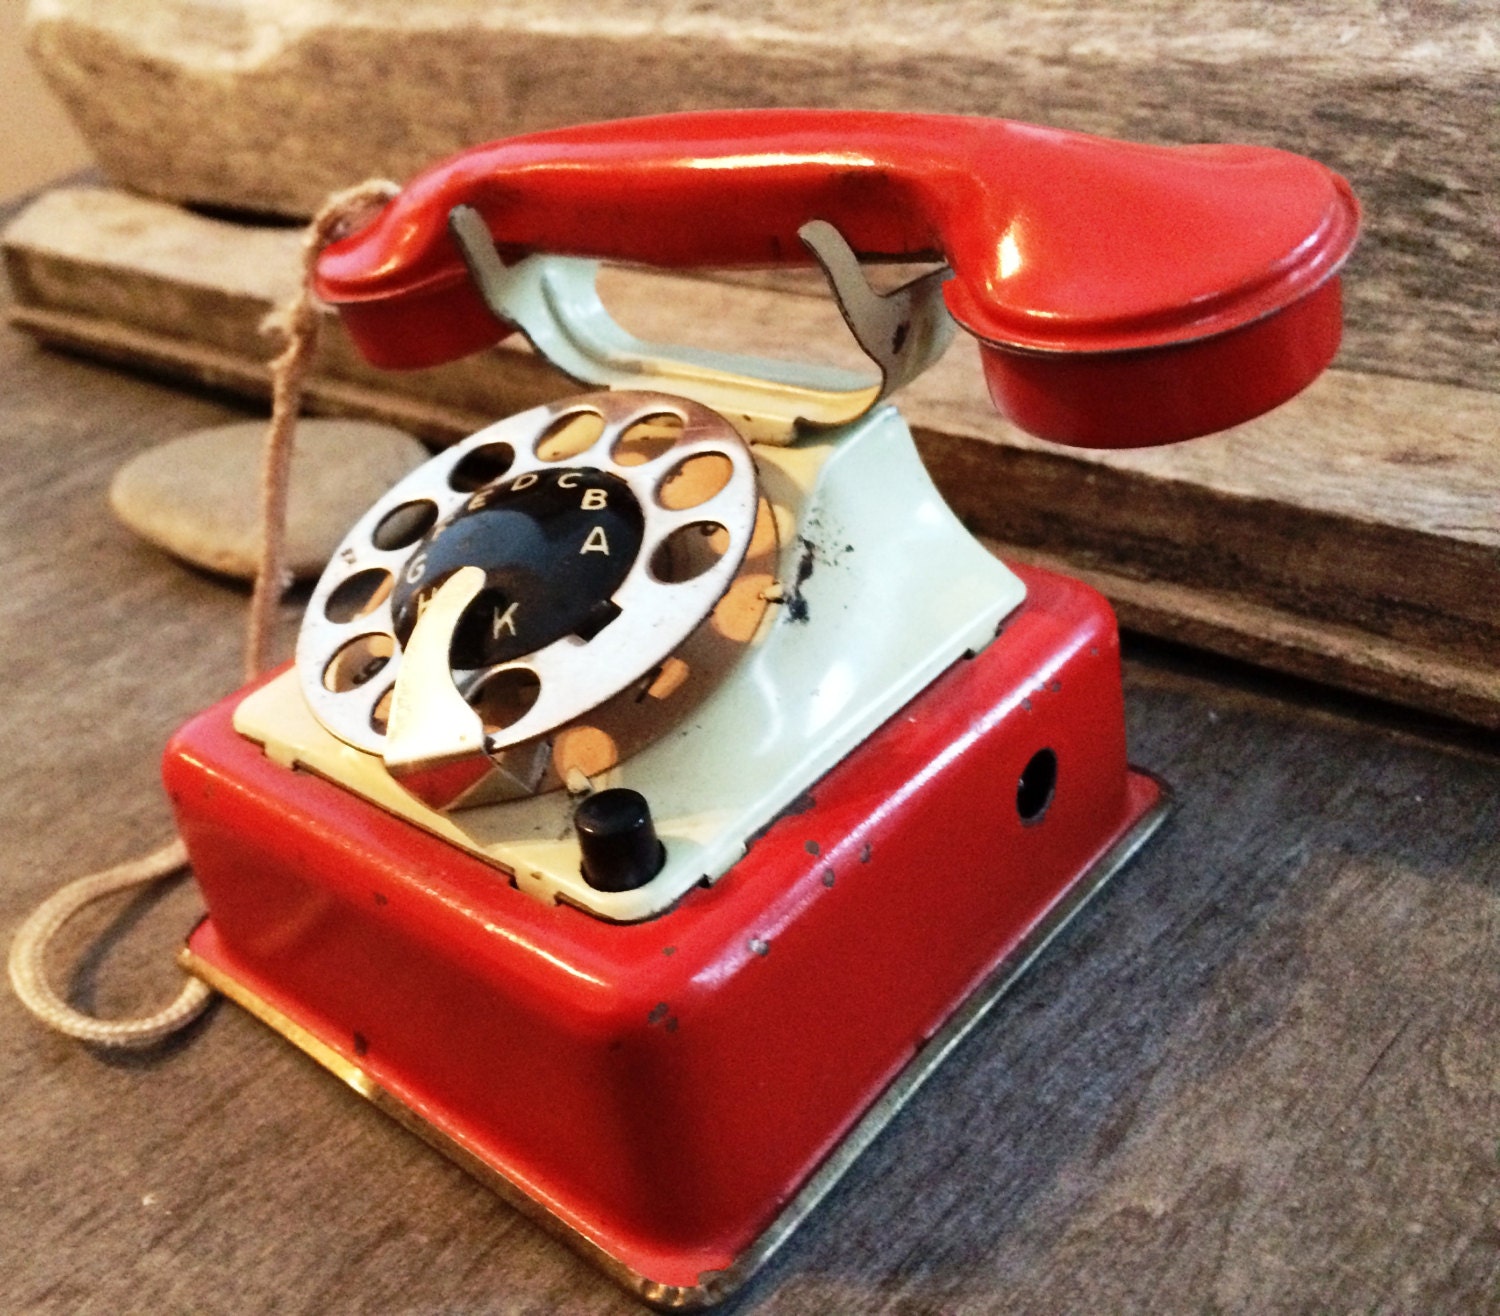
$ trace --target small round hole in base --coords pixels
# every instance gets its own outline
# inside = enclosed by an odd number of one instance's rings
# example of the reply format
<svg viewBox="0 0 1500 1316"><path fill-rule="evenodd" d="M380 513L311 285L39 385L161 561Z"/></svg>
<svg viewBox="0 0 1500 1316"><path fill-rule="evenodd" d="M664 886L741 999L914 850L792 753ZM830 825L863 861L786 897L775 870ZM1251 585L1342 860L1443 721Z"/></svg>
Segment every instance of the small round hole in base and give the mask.
<svg viewBox="0 0 1500 1316"><path fill-rule="evenodd" d="M1056 754L1049 748L1044 748L1033 755L1020 774L1016 795L1016 809L1022 823L1028 825L1038 823L1046 812L1055 794L1058 766Z"/></svg>

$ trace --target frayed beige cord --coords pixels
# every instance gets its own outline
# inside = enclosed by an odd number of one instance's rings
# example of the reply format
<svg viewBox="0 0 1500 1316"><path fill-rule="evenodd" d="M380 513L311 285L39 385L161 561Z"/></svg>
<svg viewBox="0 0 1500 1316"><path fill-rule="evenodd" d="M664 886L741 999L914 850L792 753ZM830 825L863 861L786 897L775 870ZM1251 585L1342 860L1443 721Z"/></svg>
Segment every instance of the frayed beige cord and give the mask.
<svg viewBox="0 0 1500 1316"><path fill-rule="evenodd" d="M151 1046L187 1025L205 1009L213 996L209 987L197 978L188 978L175 1002L147 1017L118 1020L100 1019L73 1009L55 993L45 973L45 955L52 938L71 918L97 899L135 887L146 885L181 871L188 863L186 849L180 838L147 856L72 881L51 896L30 915L16 933L10 949L8 964L10 981L17 996L30 1012L50 1028L82 1041L110 1047L137 1048Z"/></svg>
<svg viewBox="0 0 1500 1316"><path fill-rule="evenodd" d="M309 225L302 243L302 272L298 292L288 304L267 318L263 328L281 334L286 346L271 364L273 406L263 451L260 506L261 554L247 619L245 658L247 680L269 668L278 605L290 581L284 563L286 509L290 466L304 383L315 354L322 316L310 286L317 257L325 246L366 223L399 189L386 180L371 180L330 196ZM149 1047L183 1028L201 1013L213 996L210 987L191 975L174 1003L147 1018L100 1020L69 1007L52 989L45 973L46 949L60 928L87 905L117 892L166 878L188 866L187 850L180 839L141 859L70 881L35 910L16 933L7 963L12 986L21 1003L41 1022L66 1035L101 1046L121 1048Z"/></svg>
<svg viewBox="0 0 1500 1316"><path fill-rule="evenodd" d="M260 506L260 555L247 626L245 661L247 681L255 678L272 666L272 647L278 606L292 579L284 564L286 506L296 427L305 381L314 361L323 317L311 286L316 261L325 246L366 223L400 188L386 180L371 179L329 197L309 225L302 242L302 274L297 292L290 303L268 316L261 329L282 336L286 347L271 363L272 411L262 455Z"/></svg>

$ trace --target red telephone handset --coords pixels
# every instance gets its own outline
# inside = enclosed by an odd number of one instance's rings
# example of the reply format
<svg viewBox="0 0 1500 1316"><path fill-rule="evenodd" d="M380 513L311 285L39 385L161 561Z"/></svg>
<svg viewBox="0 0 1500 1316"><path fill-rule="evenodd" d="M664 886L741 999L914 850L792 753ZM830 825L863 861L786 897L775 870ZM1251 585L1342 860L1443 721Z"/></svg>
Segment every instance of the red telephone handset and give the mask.
<svg viewBox="0 0 1500 1316"><path fill-rule="evenodd" d="M1002 413L1038 437L1087 446L1123 447L1176 441L1228 427L1275 407L1314 380L1336 353L1342 328L1338 272L1358 233L1358 206L1345 180L1314 161L1279 150L1247 146L1150 147L1006 121L950 116L807 110L688 113L585 126L507 139L461 153L419 175L370 226L327 249L318 264L316 291L337 309L362 352L378 366L417 367L454 359L501 340L515 327L495 320L472 283L446 222L455 204L475 208L507 258L538 253L595 257L675 268L804 264L810 259L797 233L809 219L830 222L861 257L887 260L942 259L954 270L944 298L955 320L979 340L991 396Z"/></svg>

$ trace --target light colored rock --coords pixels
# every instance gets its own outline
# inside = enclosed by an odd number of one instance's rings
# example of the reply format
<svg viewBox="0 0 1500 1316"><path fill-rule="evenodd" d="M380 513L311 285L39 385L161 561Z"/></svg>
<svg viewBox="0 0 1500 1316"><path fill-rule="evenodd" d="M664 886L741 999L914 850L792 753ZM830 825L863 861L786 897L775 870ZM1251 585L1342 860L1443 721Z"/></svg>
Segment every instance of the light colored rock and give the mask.
<svg viewBox="0 0 1500 1316"><path fill-rule="evenodd" d="M1492 201L1500 150L1500 0L1441 5L1339 0L1035 0L912 0L876 6L854 0L515 0L485 5L466 0L29 0L29 43L33 54L113 179L148 194L251 211L308 214L329 191L373 174L403 179L431 161L476 142L558 124L690 108L783 105L935 110L1011 117L1117 136L1169 142L1246 141L1284 146L1319 158L1350 177L1366 205L1367 235L1349 271L1347 361L1353 368L1500 389L1500 257Z"/></svg>
<svg viewBox="0 0 1500 1316"><path fill-rule="evenodd" d="M246 422L194 432L140 453L117 472L109 493L112 510L127 527L168 552L204 569L246 580L255 575L258 551L259 468L265 424ZM297 578L316 577L349 527L383 492L428 456L420 443L397 429L361 420L301 420L292 468L287 527L287 562Z"/></svg>

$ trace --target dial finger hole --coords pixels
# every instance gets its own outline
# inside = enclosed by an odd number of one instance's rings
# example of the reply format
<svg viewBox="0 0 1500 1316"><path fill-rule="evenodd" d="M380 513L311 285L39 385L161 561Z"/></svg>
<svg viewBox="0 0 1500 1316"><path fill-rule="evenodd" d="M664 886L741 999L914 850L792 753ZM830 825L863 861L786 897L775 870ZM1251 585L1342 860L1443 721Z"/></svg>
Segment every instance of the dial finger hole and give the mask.
<svg viewBox="0 0 1500 1316"><path fill-rule="evenodd" d="M728 531L720 524L705 521L691 523L677 528L660 543L653 554L650 564L651 573L659 581L666 584L684 583L698 578L717 564L729 548L730 538Z"/></svg>
<svg viewBox="0 0 1500 1316"><path fill-rule="evenodd" d="M690 666L682 659L676 655L667 657L658 668L650 675L649 682L642 691L639 699L649 698L659 701L668 699L682 687L690 675Z"/></svg>
<svg viewBox="0 0 1500 1316"><path fill-rule="evenodd" d="M658 487L656 496L662 506L673 511L685 510L703 504L723 490L728 484L734 473L733 464L727 456L718 452L705 452L688 457L674 467Z"/></svg>
<svg viewBox="0 0 1500 1316"><path fill-rule="evenodd" d="M369 721L372 730L383 736L387 733L391 706L393 701L394 685L386 689L380 696L372 709Z"/></svg>
<svg viewBox="0 0 1500 1316"><path fill-rule="evenodd" d="M344 693L361 688L385 668L394 652L394 638L388 634L376 633L357 637L345 643L335 654L324 669L323 682L325 688L334 693Z"/></svg>
<svg viewBox="0 0 1500 1316"><path fill-rule="evenodd" d="M386 514L375 527L371 537L374 546L383 551L398 550L414 544L432 528L438 517L438 506L429 499L420 499L401 504Z"/></svg>
<svg viewBox="0 0 1500 1316"><path fill-rule="evenodd" d="M479 715L486 732L493 733L502 731L516 723L530 711L540 694L540 680L533 671L522 667L502 670L483 680L468 694L468 701Z"/></svg>
<svg viewBox="0 0 1500 1316"><path fill-rule="evenodd" d="M339 624L351 622L372 612L389 596L393 583L393 574L382 568L368 568L357 572L343 580L329 595L324 605L324 614L329 621Z"/></svg>
<svg viewBox="0 0 1500 1316"><path fill-rule="evenodd" d="M599 776L615 766L619 758L619 750L613 738L605 731L597 727L582 725L569 728L558 735L553 746L553 765L559 777L566 781L572 773L580 773L589 778Z"/></svg>
<svg viewBox="0 0 1500 1316"><path fill-rule="evenodd" d="M510 469L515 459L515 451L509 443L497 442L482 445L465 455L455 466L449 476L450 487L458 492L474 492L499 479Z"/></svg>
<svg viewBox="0 0 1500 1316"><path fill-rule="evenodd" d="M577 456L591 447L602 436L605 426L605 419L600 413L590 410L572 412L557 418L549 425L537 442L535 451L538 459L547 462L558 462Z"/></svg>
<svg viewBox="0 0 1500 1316"><path fill-rule="evenodd" d="M617 466L630 466L643 465L663 455L677 443L683 434L684 422L681 417L671 413L656 413L638 420L627 426L613 448L612 457Z"/></svg>

